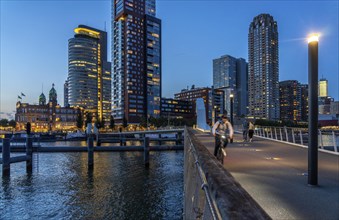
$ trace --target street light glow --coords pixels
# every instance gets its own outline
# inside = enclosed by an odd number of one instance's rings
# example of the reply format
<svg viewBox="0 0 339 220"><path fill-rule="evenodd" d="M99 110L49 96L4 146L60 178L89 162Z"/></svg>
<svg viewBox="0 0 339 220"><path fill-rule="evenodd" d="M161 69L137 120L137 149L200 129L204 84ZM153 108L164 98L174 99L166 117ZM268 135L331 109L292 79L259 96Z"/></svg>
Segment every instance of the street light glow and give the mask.
<svg viewBox="0 0 339 220"><path fill-rule="evenodd" d="M308 39L308 43L315 42L315 41L318 42L319 40L319 34L313 34L309 36Z"/></svg>
<svg viewBox="0 0 339 220"><path fill-rule="evenodd" d="M233 98L233 94L230 94L230 98Z"/></svg>

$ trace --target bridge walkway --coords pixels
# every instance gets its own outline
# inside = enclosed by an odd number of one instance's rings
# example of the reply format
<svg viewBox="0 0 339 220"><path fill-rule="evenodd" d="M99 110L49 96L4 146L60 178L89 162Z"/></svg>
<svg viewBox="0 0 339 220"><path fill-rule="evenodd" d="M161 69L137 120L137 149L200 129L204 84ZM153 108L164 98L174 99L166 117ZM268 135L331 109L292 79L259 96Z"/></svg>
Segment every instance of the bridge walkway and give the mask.
<svg viewBox="0 0 339 220"><path fill-rule="evenodd" d="M227 156L224 162L224 166L241 185L273 219L290 219L339 220L339 157L328 153L319 152L318 157L318 186L309 186L307 177L308 161L308 150L303 148L287 144L254 137L252 142L242 142L242 136L236 133L234 143L228 145L227 150ZM214 137L209 134L194 130L194 134L209 151L213 155L214 145Z"/></svg>

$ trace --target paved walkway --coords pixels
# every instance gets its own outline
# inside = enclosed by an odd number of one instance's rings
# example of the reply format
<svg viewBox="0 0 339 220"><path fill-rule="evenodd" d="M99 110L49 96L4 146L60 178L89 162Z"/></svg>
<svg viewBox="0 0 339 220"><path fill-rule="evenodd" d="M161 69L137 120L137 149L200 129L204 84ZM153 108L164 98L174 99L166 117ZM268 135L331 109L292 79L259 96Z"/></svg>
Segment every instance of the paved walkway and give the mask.
<svg viewBox="0 0 339 220"><path fill-rule="evenodd" d="M234 143L228 145L224 166L242 186L261 206L273 219L339 220L339 156L325 153L319 152L318 157L318 180L319 186L314 187L307 185L308 179L307 175L308 163L308 149L254 137L254 141L251 143L239 141L242 139L240 135L236 135ZM214 139L211 135L197 131L194 132L198 138L207 148L212 154L214 147Z"/></svg>

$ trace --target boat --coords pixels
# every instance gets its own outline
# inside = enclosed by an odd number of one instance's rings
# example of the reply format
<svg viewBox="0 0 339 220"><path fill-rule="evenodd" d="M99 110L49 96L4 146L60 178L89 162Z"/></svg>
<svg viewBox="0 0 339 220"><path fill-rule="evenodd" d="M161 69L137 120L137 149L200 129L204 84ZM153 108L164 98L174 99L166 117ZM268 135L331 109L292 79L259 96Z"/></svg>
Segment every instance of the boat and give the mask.
<svg viewBox="0 0 339 220"><path fill-rule="evenodd" d="M67 133L66 138L66 140L84 140L86 139L86 135L85 133L78 130L75 132Z"/></svg>

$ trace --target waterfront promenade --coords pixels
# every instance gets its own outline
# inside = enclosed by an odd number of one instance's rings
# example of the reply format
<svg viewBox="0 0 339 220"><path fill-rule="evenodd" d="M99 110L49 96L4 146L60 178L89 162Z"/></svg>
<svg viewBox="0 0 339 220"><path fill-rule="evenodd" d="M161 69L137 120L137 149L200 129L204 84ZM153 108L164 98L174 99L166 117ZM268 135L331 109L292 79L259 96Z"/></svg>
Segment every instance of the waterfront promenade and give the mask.
<svg viewBox="0 0 339 220"><path fill-rule="evenodd" d="M237 134L234 143L228 145L227 150L227 156L224 162L224 166L241 185L258 203L273 219L308 219L339 220L339 156L327 153L318 152L319 162L318 181L319 185L315 187L307 185L307 168L308 150L304 148L264 139L258 137L254 137L254 142L241 142L242 136ZM198 139L212 154L214 147L214 138L208 133L204 133L197 131L193 132Z"/></svg>

